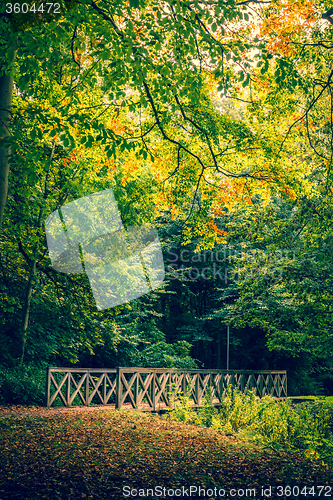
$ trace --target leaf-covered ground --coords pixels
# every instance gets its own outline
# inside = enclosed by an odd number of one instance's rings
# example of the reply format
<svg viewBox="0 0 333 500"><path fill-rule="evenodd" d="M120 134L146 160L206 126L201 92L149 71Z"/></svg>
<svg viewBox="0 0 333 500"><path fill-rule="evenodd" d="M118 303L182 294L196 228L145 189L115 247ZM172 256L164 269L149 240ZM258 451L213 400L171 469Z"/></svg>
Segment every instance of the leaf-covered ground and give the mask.
<svg viewBox="0 0 333 500"><path fill-rule="evenodd" d="M52 409L38 408L27 410L22 407L0 411L1 458L0 473L0 500L24 500L89 499L104 500L128 498L211 498L245 498L245 488L256 488L256 496L251 498L265 498L261 493L261 487L284 485L303 487L315 487L319 493L318 485L327 485L321 496L329 492L333 497L333 491L327 487L333 484L333 469L293 454L279 453L254 446L210 429L191 426L169 421L156 415L134 411L98 409ZM224 489L224 496L196 494L194 489L189 490L190 485L213 490ZM271 498L314 498L314 495L277 495L277 490L273 488ZM146 490L157 486L163 488L152 492ZM130 497L129 488L123 490L124 485L134 489Z"/></svg>

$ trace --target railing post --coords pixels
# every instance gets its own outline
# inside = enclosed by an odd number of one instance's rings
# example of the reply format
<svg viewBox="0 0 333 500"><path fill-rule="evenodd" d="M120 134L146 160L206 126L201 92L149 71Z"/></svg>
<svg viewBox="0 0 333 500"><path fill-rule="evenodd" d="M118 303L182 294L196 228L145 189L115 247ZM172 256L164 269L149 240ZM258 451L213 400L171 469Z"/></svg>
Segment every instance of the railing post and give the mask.
<svg viewBox="0 0 333 500"><path fill-rule="evenodd" d="M186 373L184 370L183 374L182 389L184 397L186 394Z"/></svg>
<svg viewBox="0 0 333 500"><path fill-rule="evenodd" d="M244 375L244 374L241 374L240 378L241 382L240 383L241 391L243 394L245 390Z"/></svg>
<svg viewBox="0 0 333 500"><path fill-rule="evenodd" d="M167 386L168 386L167 398L168 402L168 406L171 407L172 389L172 372L168 372L168 382Z"/></svg>
<svg viewBox="0 0 333 500"><path fill-rule="evenodd" d="M200 374L198 373L196 373L195 386L195 392L196 404L198 405L200 404L199 397L199 378Z"/></svg>
<svg viewBox="0 0 333 500"><path fill-rule="evenodd" d="M149 398L152 403L153 400L152 389L153 381L153 377L151 377L152 373L153 372L149 372L148 377L149 381L148 390ZM149 401L148 402L149 404Z"/></svg>
<svg viewBox="0 0 333 500"><path fill-rule="evenodd" d="M156 409L156 370L153 370L152 388L152 392L153 410L155 413Z"/></svg>
<svg viewBox="0 0 333 500"><path fill-rule="evenodd" d="M259 373L259 376L257 380L257 385L260 399L261 397L262 399L262 380L261 373ZM258 381L259 378L259 383Z"/></svg>
<svg viewBox="0 0 333 500"><path fill-rule="evenodd" d="M116 408L119 409L121 408L122 392L122 384L121 377L122 375L121 368L117 367L116 378Z"/></svg>
<svg viewBox="0 0 333 500"><path fill-rule="evenodd" d="M229 383L228 385L231 385L232 395L234 392L235 380L235 376L233 372L230 376Z"/></svg>
<svg viewBox="0 0 333 500"><path fill-rule="evenodd" d="M85 393L85 405L88 406L89 406L89 391L90 375L89 370L87 370L86 375Z"/></svg>
<svg viewBox="0 0 333 500"><path fill-rule="evenodd" d="M104 405L108 404L106 402L106 393L107 395L106 382L107 374L108 373L104 372L103 379L103 405Z"/></svg>
<svg viewBox="0 0 333 500"><path fill-rule="evenodd" d="M136 378L134 384L134 395L135 407L138 408L139 390L139 372L136 373Z"/></svg>
<svg viewBox="0 0 333 500"><path fill-rule="evenodd" d="M51 382L50 373L50 367L47 368L47 373L46 390L46 405L49 409L50 405L50 386Z"/></svg>
<svg viewBox="0 0 333 500"><path fill-rule="evenodd" d="M69 407L70 405L70 392L71 378L71 374L69 371L67 374L67 391L66 406Z"/></svg>
<svg viewBox="0 0 333 500"><path fill-rule="evenodd" d="M281 397L283 388L283 383L282 378L280 373L279 376L279 397Z"/></svg>
<svg viewBox="0 0 333 500"><path fill-rule="evenodd" d="M221 372L219 374L220 377L218 386L219 388L219 395L220 401L221 403L224 397L224 374L225 373Z"/></svg>

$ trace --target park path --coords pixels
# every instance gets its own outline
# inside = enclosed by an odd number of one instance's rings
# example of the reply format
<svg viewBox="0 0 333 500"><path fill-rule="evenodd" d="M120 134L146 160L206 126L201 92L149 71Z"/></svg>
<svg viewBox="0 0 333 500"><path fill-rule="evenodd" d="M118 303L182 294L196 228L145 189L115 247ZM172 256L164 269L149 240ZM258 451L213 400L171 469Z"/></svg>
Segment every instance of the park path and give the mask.
<svg viewBox="0 0 333 500"><path fill-rule="evenodd" d="M40 406L33 406L13 405L10 406L0 406L0 418L9 417L24 417L28 416L37 417L51 417L57 415L71 414L78 413L83 413L100 410L115 409L114 405L102 406L104 405L94 406L68 407L53 407L49 408Z"/></svg>

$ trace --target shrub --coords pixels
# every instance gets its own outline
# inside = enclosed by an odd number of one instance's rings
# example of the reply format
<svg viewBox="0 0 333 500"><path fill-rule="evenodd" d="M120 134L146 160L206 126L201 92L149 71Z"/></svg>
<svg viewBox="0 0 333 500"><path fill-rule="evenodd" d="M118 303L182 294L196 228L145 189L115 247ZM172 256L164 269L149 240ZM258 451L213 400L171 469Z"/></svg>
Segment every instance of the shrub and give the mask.
<svg viewBox="0 0 333 500"><path fill-rule="evenodd" d="M213 407L210 392L206 397L203 405L196 414L190 403L189 394L183 395L178 395L178 399L173 400L174 408L169 413L170 418L188 423L207 426L226 433L238 432L244 435L251 435L254 440L275 449L283 449L297 451L308 457L324 460L326 463L333 464L333 403L324 399L293 405L290 400L278 401L270 396L266 396L260 399L255 397L255 392L249 391L242 393L237 389L230 386L227 390L219 412Z"/></svg>
<svg viewBox="0 0 333 500"><path fill-rule="evenodd" d="M203 406L199 407L197 411L197 419L200 423L200 425L203 425L207 427L211 427L213 423L213 419L216 418L216 417L218 413L217 409L213 406L212 401L211 389L209 387L208 390L205 395L204 399L204 403Z"/></svg>
<svg viewBox="0 0 333 500"><path fill-rule="evenodd" d="M0 370L0 404L8 404L41 405L45 404L45 387L46 373L45 369L34 366L24 366L21 368L7 368Z"/></svg>
<svg viewBox="0 0 333 500"><path fill-rule="evenodd" d="M170 392L169 395L171 406L172 407L167 409L168 413L168 417L173 420L182 422L190 424L199 424L196 413L193 407L192 407L189 394L190 394L190 388L188 387L186 392L184 395L181 390L175 391L173 386L171 394Z"/></svg>

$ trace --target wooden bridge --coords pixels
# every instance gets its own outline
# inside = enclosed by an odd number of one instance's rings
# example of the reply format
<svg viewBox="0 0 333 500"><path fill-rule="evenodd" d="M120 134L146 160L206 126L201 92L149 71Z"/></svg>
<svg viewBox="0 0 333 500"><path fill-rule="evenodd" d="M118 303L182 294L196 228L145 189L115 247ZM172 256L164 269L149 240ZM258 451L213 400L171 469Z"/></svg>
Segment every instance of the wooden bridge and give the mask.
<svg viewBox="0 0 333 500"><path fill-rule="evenodd" d="M112 369L102 368L71 368L49 367L47 377L47 406L61 403L67 407L80 405L106 405L116 408L132 408L147 411L157 411L172 406L170 395L178 392L182 394L188 393L194 407L200 406L206 394L210 390L213 404L221 404L228 386L238 387L243 393L246 389L256 390L256 395L260 397L267 395L279 398L287 396L287 371L213 370L190 369L192 370L160 368L122 367Z"/></svg>

